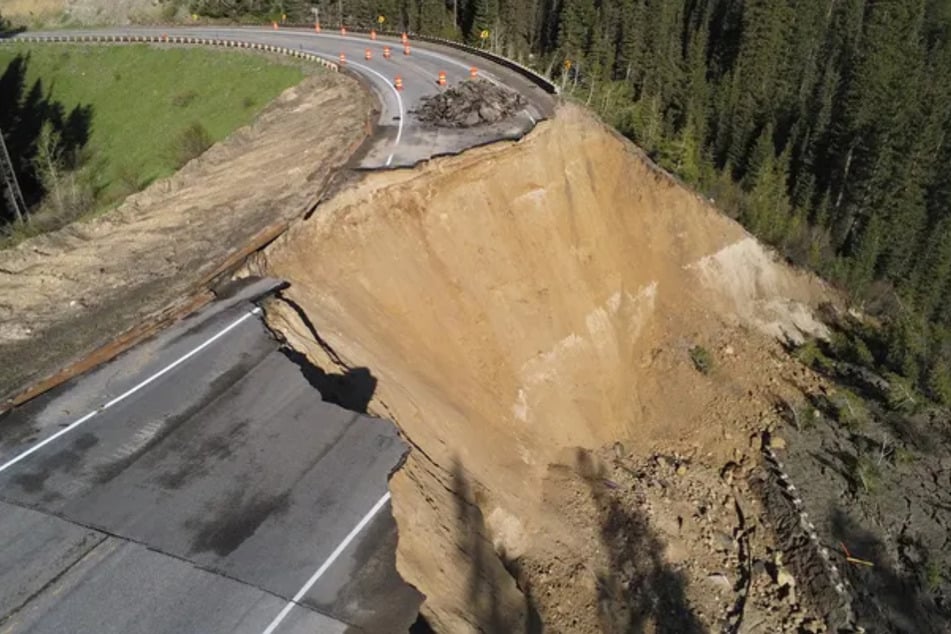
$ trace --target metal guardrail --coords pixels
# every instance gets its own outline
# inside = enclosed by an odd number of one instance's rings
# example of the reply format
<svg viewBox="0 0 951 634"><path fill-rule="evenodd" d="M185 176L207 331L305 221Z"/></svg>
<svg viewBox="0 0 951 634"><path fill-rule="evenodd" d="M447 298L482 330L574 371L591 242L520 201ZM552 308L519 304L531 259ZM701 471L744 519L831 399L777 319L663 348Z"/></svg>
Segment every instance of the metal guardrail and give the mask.
<svg viewBox="0 0 951 634"><path fill-rule="evenodd" d="M293 57L318 64L334 72L339 72L339 65L320 56L295 49L233 39L219 38L208 38L185 36L153 35L80 35L26 35L0 39L0 44L27 43L136 43L200 45L227 48L237 48L255 50Z"/></svg>

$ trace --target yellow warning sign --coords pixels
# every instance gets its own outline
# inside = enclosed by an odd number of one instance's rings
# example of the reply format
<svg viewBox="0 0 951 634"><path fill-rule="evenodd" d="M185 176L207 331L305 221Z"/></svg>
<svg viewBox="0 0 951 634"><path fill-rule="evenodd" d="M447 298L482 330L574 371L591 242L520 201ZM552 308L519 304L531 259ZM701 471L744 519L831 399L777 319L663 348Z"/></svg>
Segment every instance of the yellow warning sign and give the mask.
<svg viewBox="0 0 951 634"><path fill-rule="evenodd" d="M482 30L480 34L480 38L484 40L489 38L490 34L491 33L487 30Z"/></svg>
<svg viewBox="0 0 951 634"><path fill-rule="evenodd" d="M377 19L377 21L379 24L383 24L386 20L385 16L381 15L379 15Z"/></svg>

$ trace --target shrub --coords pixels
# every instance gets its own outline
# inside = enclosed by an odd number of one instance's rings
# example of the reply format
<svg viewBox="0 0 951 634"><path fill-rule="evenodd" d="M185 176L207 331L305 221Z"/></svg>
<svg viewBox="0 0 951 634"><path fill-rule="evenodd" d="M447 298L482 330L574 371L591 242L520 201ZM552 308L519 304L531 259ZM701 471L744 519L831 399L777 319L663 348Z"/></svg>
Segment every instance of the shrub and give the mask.
<svg viewBox="0 0 951 634"><path fill-rule="evenodd" d="M690 357L696 369L705 375L710 373L713 368L713 360L711 354L706 349L699 345L694 345L689 351Z"/></svg>
<svg viewBox="0 0 951 634"><path fill-rule="evenodd" d="M926 379L926 384L929 396L941 405L951 405L951 369L947 363L940 359L936 359L932 364L928 371Z"/></svg>
<svg viewBox="0 0 951 634"><path fill-rule="evenodd" d="M894 454L894 462L899 465L910 464L914 463L917 459L917 456L911 451L903 447L896 447Z"/></svg>
<svg viewBox="0 0 951 634"><path fill-rule="evenodd" d="M811 368L819 370L828 371L832 366L832 362L823 352L818 341L814 339L806 341L795 350L794 355L801 363Z"/></svg>
<svg viewBox="0 0 951 634"><path fill-rule="evenodd" d="M885 376L888 386L887 392L884 396L890 410L902 412L912 412L918 407L919 403L918 396L910 382L898 375L893 373L887 373Z"/></svg>
<svg viewBox="0 0 951 634"><path fill-rule="evenodd" d="M134 168L128 165L122 165L117 172L117 178L120 184L121 196L124 197L140 191L144 188L144 181L138 171Z"/></svg>
<svg viewBox="0 0 951 634"><path fill-rule="evenodd" d="M853 431L861 427L865 420L867 414L861 399L853 393L844 389L840 389L837 393L831 396L829 400L836 420L848 429Z"/></svg>
<svg viewBox="0 0 951 634"><path fill-rule="evenodd" d="M178 0L163 0L162 5L161 16L163 22L170 22L175 20L178 16L180 6L182 3Z"/></svg>
<svg viewBox="0 0 951 634"><path fill-rule="evenodd" d="M940 566L937 561L931 560L928 564L926 568L925 580L927 589L934 594L940 587L942 579L942 571Z"/></svg>
<svg viewBox="0 0 951 634"><path fill-rule="evenodd" d="M798 422L801 429L807 431L813 429L822 418L822 414L814 407L808 404L796 410L796 419Z"/></svg>
<svg viewBox="0 0 951 634"><path fill-rule="evenodd" d="M204 126L198 122L194 122L179 133L174 142L172 148L173 158L175 165L179 168L196 158L202 154L211 147L213 141L210 134Z"/></svg>
<svg viewBox="0 0 951 634"><path fill-rule="evenodd" d="M31 237L59 229L82 217L92 211L95 202L90 171L86 170L61 172L58 176L56 192L47 195L41 202L23 221L11 223L3 227L0 242L0 248L7 248Z"/></svg>
<svg viewBox="0 0 951 634"><path fill-rule="evenodd" d="M184 108L191 104L198 96L194 90L187 90L175 94L171 100L171 104L175 107L180 108Z"/></svg>
<svg viewBox="0 0 951 634"><path fill-rule="evenodd" d="M874 356L864 340L858 335L854 333L849 334L837 333L833 337L832 346L836 356L841 359L869 368L874 368L876 365Z"/></svg>
<svg viewBox="0 0 951 634"><path fill-rule="evenodd" d="M859 456L854 463L852 473L854 479L859 485L860 483L867 494L874 494L879 490L881 483L881 474L878 464L873 460L866 456Z"/></svg>

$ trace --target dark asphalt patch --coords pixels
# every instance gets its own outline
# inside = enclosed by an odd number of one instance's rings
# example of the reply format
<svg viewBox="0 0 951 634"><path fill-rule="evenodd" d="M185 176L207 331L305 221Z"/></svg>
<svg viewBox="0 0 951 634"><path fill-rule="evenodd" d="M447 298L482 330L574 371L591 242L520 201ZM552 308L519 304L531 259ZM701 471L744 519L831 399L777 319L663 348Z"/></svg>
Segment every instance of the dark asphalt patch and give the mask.
<svg viewBox="0 0 951 634"><path fill-rule="evenodd" d="M272 515L284 514L288 508L289 493L285 492L276 496L264 497L257 497L247 501L242 500L246 490L242 487L236 490L222 503L222 507L215 516L206 521L198 520L186 523L186 527L197 532L191 546L190 555L212 552L221 557L225 557L235 551L247 539L252 536L263 523Z"/></svg>

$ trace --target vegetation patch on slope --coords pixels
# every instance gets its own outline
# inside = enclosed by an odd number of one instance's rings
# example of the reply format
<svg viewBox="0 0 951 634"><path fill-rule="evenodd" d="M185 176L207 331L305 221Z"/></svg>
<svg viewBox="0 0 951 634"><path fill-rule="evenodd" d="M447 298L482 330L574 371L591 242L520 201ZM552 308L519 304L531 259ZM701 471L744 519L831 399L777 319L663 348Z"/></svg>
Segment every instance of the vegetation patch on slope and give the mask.
<svg viewBox="0 0 951 634"><path fill-rule="evenodd" d="M250 122L269 101L304 77L301 68L279 64L256 55L192 49L160 49L144 46L98 47L68 46L42 47L14 45L0 49L0 121L30 215L17 222L15 211L5 208L2 219L9 241L62 226L71 220L104 210L155 180L168 175L237 128Z"/></svg>

